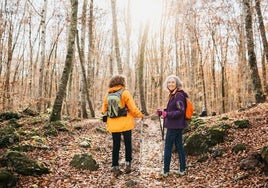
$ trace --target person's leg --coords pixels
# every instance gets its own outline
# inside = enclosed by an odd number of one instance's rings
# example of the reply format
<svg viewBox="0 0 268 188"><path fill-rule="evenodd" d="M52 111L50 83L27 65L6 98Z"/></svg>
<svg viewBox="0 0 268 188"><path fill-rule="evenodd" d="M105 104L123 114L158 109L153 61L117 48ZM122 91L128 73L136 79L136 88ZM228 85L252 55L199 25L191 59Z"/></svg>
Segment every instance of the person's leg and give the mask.
<svg viewBox="0 0 268 188"><path fill-rule="evenodd" d="M113 144L112 155L112 165L113 167L118 166L119 166L119 161L118 163L119 159L120 144L121 140L121 133L112 133Z"/></svg>
<svg viewBox="0 0 268 188"><path fill-rule="evenodd" d="M184 172L186 168L186 164L185 153L183 145L182 131L184 130L180 129L178 130L177 141L177 149L179 157L180 167L180 172Z"/></svg>
<svg viewBox="0 0 268 188"><path fill-rule="evenodd" d="M132 161L132 133L130 129L129 131L127 131L123 132L124 139L125 149L125 161L130 162Z"/></svg>
<svg viewBox="0 0 268 188"><path fill-rule="evenodd" d="M132 154L132 131L131 130L123 132L124 139L125 149L125 156L126 166L125 173L129 173L131 172L131 168Z"/></svg>
<svg viewBox="0 0 268 188"><path fill-rule="evenodd" d="M174 142L174 137L173 130L169 129L167 129L166 136L165 144L164 155L164 173L168 173L170 170L171 155L172 151L172 146Z"/></svg>

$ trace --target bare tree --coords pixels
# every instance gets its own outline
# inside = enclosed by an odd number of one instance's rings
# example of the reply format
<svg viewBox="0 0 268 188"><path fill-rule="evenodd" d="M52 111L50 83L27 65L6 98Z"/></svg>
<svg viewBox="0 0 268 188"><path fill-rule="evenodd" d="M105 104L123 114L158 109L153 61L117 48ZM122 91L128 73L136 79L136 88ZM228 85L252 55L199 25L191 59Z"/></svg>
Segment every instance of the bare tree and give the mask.
<svg viewBox="0 0 268 188"><path fill-rule="evenodd" d="M72 10L71 15L71 19L69 31L68 44L66 57L64 70L63 70L61 79L60 83L54 103L51 115L50 116L50 121L56 121L61 120L61 115L63 99L65 98L66 94L66 90L69 78L72 68L73 64L74 48L75 41L76 37L77 25L77 18L78 4L78 0L71 0Z"/></svg>
<svg viewBox="0 0 268 188"><path fill-rule="evenodd" d="M263 85L265 89L264 91L267 93L268 93L268 88L266 76L266 71L265 58L268 63L268 43L267 41L265 28L262 13L261 11L260 0L255 0L255 4L256 4L255 8L257 13L259 25L259 29L261 34L262 41L264 52L264 54L262 60L262 65L263 81Z"/></svg>
<svg viewBox="0 0 268 188"><path fill-rule="evenodd" d="M141 42L139 54L139 64L138 71L139 75L138 79L139 85L140 101L142 110L145 114L146 115L148 115L147 108L146 109L146 104L144 92L144 59L145 49L147 41L149 28L150 26L149 21L147 21L145 26Z"/></svg>
<svg viewBox="0 0 268 188"><path fill-rule="evenodd" d="M7 110L10 105L11 100L10 97L11 97L10 92L10 80L11 64L13 52L12 50L13 36L13 28L12 23L10 23L8 35L8 50L7 67L5 79L4 89L3 104L3 110Z"/></svg>
<svg viewBox="0 0 268 188"><path fill-rule="evenodd" d="M2 11L0 11L0 20L1 24L0 29L0 40L1 38L2 39L3 34L6 26L6 21L4 21L3 16L3 15ZM1 40L0 41L0 78L2 73L2 69L3 65L2 67L3 59L3 49L2 40ZM1 5L1 10L2 10L2 3Z"/></svg>
<svg viewBox="0 0 268 188"><path fill-rule="evenodd" d="M92 92L89 93L89 97L92 98L94 97L94 85L95 73L94 75L95 69L95 59L94 61L95 55L95 50L94 41L95 43L94 36L94 14L93 16L94 10L94 1L92 0L90 0L89 19L88 27L89 35L89 40L88 63L88 77L87 82L88 86L88 90ZM88 99L89 109L90 109L91 117L95 117L95 114L92 102Z"/></svg>
<svg viewBox="0 0 268 188"><path fill-rule="evenodd" d="M77 34L77 45L79 54L80 62L83 72L82 71L83 75L81 79L82 80L81 87L81 108L82 114L81 114L83 118L88 118L88 116L86 106L86 92L88 92L87 87L87 81L84 68L85 60L85 50L84 52L85 46L85 41L86 29L87 23L86 25L87 15L87 10L88 0L84 0L82 9L81 24L81 47L80 49L78 33ZM90 49L89 52L90 54Z"/></svg>
<svg viewBox="0 0 268 188"><path fill-rule="evenodd" d="M254 48L253 30L252 27L252 10L250 4L250 0L243 0L243 6L245 14L245 25L247 44L247 51L249 60L248 61L251 72L251 77L255 94L255 99L257 103L265 102L264 101L265 99L263 94L262 87L259 75L258 70Z"/></svg>
<svg viewBox="0 0 268 188"><path fill-rule="evenodd" d="M41 112L41 107L43 99L42 100L43 95L43 91L44 73L45 60L46 52L45 54L46 48L46 20L47 4L47 0L44 0L44 3L41 15L41 23L42 27L41 34L41 57L39 71L39 77L38 92L38 96L37 111L40 112Z"/></svg>
<svg viewBox="0 0 268 188"><path fill-rule="evenodd" d="M120 49L118 34L117 22L116 13L116 0L111 0L112 13L113 25L113 30L114 44L116 56L118 71L119 74L123 74L122 62L120 53Z"/></svg>

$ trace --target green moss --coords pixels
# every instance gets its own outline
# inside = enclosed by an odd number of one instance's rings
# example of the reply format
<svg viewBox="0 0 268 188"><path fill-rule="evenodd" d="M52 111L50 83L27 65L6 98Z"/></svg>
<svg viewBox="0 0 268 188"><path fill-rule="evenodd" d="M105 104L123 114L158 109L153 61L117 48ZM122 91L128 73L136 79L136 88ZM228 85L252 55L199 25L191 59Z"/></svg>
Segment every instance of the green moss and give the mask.
<svg viewBox="0 0 268 188"><path fill-rule="evenodd" d="M235 145L232 149L232 151L235 153L237 153L241 151L246 150L246 146L243 144L242 143Z"/></svg>
<svg viewBox="0 0 268 188"><path fill-rule="evenodd" d="M235 121L234 122L234 123L237 127L242 129L243 128L248 128L250 125L249 120L237 120Z"/></svg>

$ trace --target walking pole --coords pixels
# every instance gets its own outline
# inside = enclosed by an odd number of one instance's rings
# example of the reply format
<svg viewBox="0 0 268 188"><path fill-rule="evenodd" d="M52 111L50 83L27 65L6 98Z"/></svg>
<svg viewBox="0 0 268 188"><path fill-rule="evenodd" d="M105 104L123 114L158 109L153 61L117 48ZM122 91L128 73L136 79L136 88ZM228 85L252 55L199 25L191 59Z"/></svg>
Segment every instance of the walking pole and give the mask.
<svg viewBox="0 0 268 188"><path fill-rule="evenodd" d="M139 170L141 174L142 157L143 143L143 132L142 131L144 123L144 119L142 118L141 126L139 127L141 127L140 130L140 136L141 134L140 139L140 149L139 164Z"/></svg>
<svg viewBox="0 0 268 188"><path fill-rule="evenodd" d="M164 125L162 127L160 116L159 117L159 122L161 131L162 139L162 144L161 157L160 164L161 168L160 169L164 166L161 165L164 163ZM164 124L164 120L163 123Z"/></svg>
<svg viewBox="0 0 268 188"><path fill-rule="evenodd" d="M160 115L159 117L159 123L161 132L162 140L164 140L164 127L162 125Z"/></svg>

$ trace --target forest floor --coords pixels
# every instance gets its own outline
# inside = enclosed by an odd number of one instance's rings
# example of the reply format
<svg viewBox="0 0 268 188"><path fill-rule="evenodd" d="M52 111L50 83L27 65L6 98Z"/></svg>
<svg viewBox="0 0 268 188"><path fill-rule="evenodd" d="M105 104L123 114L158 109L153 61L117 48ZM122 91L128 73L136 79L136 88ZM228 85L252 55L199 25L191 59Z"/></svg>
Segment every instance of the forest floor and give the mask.
<svg viewBox="0 0 268 188"><path fill-rule="evenodd" d="M50 137L46 138L46 145L51 149L47 150L39 150L37 149L27 153L30 157L46 164L50 169L52 173L39 176L19 176L19 181L16 188L26 187L27 188L69 188L130 187L135 187L139 188L148 187L192 187L196 188L243 187L257 187L268 188L268 178L261 169L257 167L249 171L244 171L239 168L239 160L253 152L260 151L264 146L268 144L268 103L263 103L240 112L236 111L221 115L221 117L225 117L241 119L248 119L251 125L248 129L231 129L228 133L228 141L217 145L216 147L223 148L227 151L221 157L217 158L209 157L207 161L203 162L197 162L198 156L187 156L187 174L181 177L171 173L170 177L163 179L158 176L162 169L162 158L163 142L162 142L158 119L146 118L143 121L136 119L136 126L133 132L133 157L132 166L133 170L130 174L126 174L116 177L110 172L111 168L111 159L112 139L110 133L101 133L95 128L101 128L105 129L105 124L99 120L93 119L74 122L70 122L71 132L62 132L56 137ZM78 170L70 166L70 162L75 154L80 154L90 152L99 165L99 169L95 171L83 170ZM232 147L238 143L242 143L247 146L247 150L233 154ZM79 144L81 138L91 138L91 147L87 149L80 147ZM124 170L124 146L122 142L121 147L120 159L121 169ZM217 123L220 116L206 117L206 119L210 124ZM171 169L175 169L178 164L177 156L173 153ZM80 131L73 128L80 125ZM37 124L36 127L44 125Z"/></svg>

